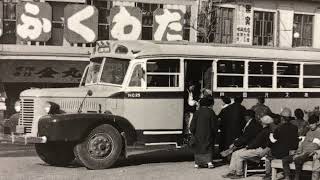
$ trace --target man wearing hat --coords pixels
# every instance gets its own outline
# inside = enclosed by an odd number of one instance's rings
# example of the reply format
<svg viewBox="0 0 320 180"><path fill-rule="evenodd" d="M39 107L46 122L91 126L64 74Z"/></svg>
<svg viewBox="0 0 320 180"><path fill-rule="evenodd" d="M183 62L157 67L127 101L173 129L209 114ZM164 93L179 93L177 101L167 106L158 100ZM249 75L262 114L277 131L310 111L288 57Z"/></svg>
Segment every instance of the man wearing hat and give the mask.
<svg viewBox="0 0 320 180"><path fill-rule="evenodd" d="M318 127L319 117L315 115L311 115L308 120L310 129L307 133L305 138L294 155L287 158L283 159L283 162L284 172L289 174L290 172L289 164L293 161L295 164L296 171L295 172L295 180L299 180L302 169L304 162L314 159L312 157L315 152L315 151L320 149L320 128ZM316 179L317 180L319 177L319 173L317 172L313 172L312 179Z"/></svg>
<svg viewBox="0 0 320 180"><path fill-rule="evenodd" d="M243 178L243 161L250 159L255 158L259 159L266 155L269 151L269 148L267 147L268 143L269 135L271 131L270 124L273 123L273 119L270 116L266 115L261 118L261 123L263 128L249 144L244 148L234 152L232 156L229 168L230 168L230 172L222 177L226 178L237 179Z"/></svg>
<svg viewBox="0 0 320 180"><path fill-rule="evenodd" d="M277 159L284 159L285 162L288 157L289 157L289 152L298 148L299 141L298 132L298 128L289 121L292 119L292 114L290 109L288 108L283 108L282 112L280 113L282 124L274 131L273 136L271 133L270 138L270 139L273 144L271 144L271 156ZM285 179L289 179L290 171L284 171L284 173Z"/></svg>

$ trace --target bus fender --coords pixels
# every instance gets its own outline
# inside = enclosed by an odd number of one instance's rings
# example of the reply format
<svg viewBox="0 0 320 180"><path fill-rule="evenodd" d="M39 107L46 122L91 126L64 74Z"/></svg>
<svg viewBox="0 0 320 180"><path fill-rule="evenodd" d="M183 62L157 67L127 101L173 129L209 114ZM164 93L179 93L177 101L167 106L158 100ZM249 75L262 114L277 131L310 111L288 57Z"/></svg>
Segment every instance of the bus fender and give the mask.
<svg viewBox="0 0 320 180"><path fill-rule="evenodd" d="M80 141L84 140L91 131L96 127L102 124L109 124L113 126L118 129L120 133L124 132L128 146L129 145L133 144L137 139L136 131L132 124L126 118L119 116L109 114L87 113L79 113L75 114L67 114L47 115L40 118L38 126L38 136L46 136L49 141Z"/></svg>

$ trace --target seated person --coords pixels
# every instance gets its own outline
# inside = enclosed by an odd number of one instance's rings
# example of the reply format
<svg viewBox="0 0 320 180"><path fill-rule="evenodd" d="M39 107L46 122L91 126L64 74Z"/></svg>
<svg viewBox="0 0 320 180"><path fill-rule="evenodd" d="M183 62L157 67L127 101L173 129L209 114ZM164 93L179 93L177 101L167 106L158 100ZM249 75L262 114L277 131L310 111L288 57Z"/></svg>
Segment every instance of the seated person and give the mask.
<svg viewBox="0 0 320 180"><path fill-rule="evenodd" d="M282 112L280 114L281 122L282 122L280 126L279 127L275 129L273 134L270 134L270 141L273 143L270 143L271 153L270 159L276 158L277 159L284 159L288 158L289 154L292 150L296 150L298 147L299 140L298 135L298 128L290 122L292 118L291 116L292 114L290 109L288 108L283 108ZM270 169L271 171L270 163L266 164L266 175L265 179L269 178L270 174L271 174ZM289 179L290 172L288 172L284 171L284 175L286 179Z"/></svg>
<svg viewBox="0 0 320 180"><path fill-rule="evenodd" d="M260 123L255 119L255 112L252 110L246 110L244 116L246 123L245 127L243 129L243 134L238 138L234 140L233 144L231 144L229 148L232 149L239 149L244 147L248 145L249 141L250 143L262 129L262 127Z"/></svg>
<svg viewBox="0 0 320 180"><path fill-rule="evenodd" d="M308 131L307 123L308 122L304 120L304 114L303 110L298 108L294 111L295 117L295 119L290 121L293 125L297 126L298 130L299 137L300 136L305 136Z"/></svg>
<svg viewBox="0 0 320 180"><path fill-rule="evenodd" d="M296 170L295 171L295 180L299 180L304 162L308 161L309 160L313 160L312 156L314 155L315 151L320 149L320 129L318 126L319 119L317 116L313 115L311 116L310 116L308 120L310 129L307 133L305 138L294 155L289 156L287 157L289 158L283 159L283 166L285 174L286 174L290 173L290 169L289 164L294 161ZM318 180L319 176L319 172L313 172L312 179Z"/></svg>
<svg viewBox="0 0 320 180"><path fill-rule="evenodd" d="M259 131L259 132L255 137L246 147L236 151L232 153L231 161L229 166L230 172L222 177L226 178L237 179L243 178L243 161L254 158L259 158L259 159L263 157L269 152L269 148L267 147L269 136L271 132L270 124L273 123L273 119L270 116L266 115L261 118L261 122L263 129Z"/></svg>

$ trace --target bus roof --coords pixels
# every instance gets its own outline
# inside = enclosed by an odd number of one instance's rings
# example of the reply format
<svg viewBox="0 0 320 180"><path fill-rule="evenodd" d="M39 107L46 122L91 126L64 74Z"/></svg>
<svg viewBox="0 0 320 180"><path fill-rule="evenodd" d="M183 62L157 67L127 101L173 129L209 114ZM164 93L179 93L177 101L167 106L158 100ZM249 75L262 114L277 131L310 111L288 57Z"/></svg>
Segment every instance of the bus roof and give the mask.
<svg viewBox="0 0 320 180"><path fill-rule="evenodd" d="M253 59L261 59L288 60L311 61L316 61L320 60L320 49L306 48L286 48L264 47L255 46L237 45L216 44L206 43L196 43L181 41L168 42L152 41L148 41L139 40L135 41L104 41L108 42L111 48L115 49L120 46L127 48L127 53L120 53L116 53L116 50L110 51L116 56L119 54L122 58L135 59L155 57L178 57L193 58L197 57L202 58L212 58ZM106 53L100 53L105 55L108 56Z"/></svg>

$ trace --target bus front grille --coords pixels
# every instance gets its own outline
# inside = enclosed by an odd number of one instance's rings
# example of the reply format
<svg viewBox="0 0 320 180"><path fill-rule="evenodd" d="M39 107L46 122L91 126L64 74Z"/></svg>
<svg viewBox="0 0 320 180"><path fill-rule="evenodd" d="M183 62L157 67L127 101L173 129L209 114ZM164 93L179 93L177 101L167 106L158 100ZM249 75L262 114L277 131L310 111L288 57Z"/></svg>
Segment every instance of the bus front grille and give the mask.
<svg viewBox="0 0 320 180"><path fill-rule="evenodd" d="M19 125L23 126L25 129L25 133L31 133L33 118L34 120L34 99L22 99L21 102L21 108L20 112Z"/></svg>

